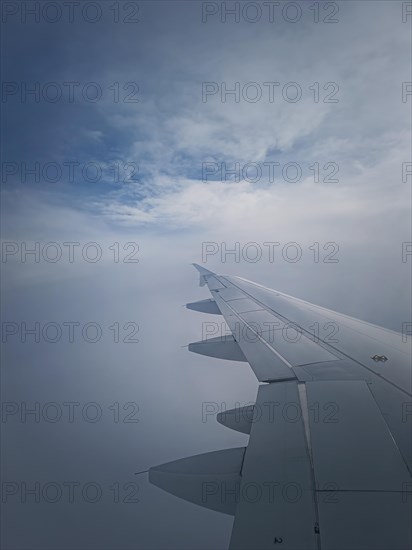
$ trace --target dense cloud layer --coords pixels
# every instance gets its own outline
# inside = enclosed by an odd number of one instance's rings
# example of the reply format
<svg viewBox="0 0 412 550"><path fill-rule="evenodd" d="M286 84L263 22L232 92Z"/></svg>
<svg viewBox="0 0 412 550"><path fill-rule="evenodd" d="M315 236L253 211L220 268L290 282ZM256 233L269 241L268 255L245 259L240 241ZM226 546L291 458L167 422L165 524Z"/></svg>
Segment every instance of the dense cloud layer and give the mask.
<svg viewBox="0 0 412 550"><path fill-rule="evenodd" d="M339 3L338 23L322 23L328 11L320 2L320 23L313 22L314 14L302 1L302 18L294 24L281 14L271 23L267 14L254 24L241 14L239 23L212 14L217 4L209 3L210 15L202 17L202 2L141 2L137 23L113 22L114 13L102 2L102 19L92 24L79 15L72 21L21 23L20 15L10 15L4 30L6 53L2 79L12 84L5 102L2 193L2 238L6 243L2 282L3 320L12 323L3 350L3 400L19 405L3 425L3 480L18 483L18 493L10 496L4 510L6 548L227 548L232 519L176 499L147 484L145 475L134 477L133 472L188 455L246 444L245 437L220 426L213 417L202 418L202 404L211 402L229 408L255 400L257 382L247 365L210 359L189 353L183 346L204 336L205 323L217 321L180 307L186 302L207 297L189 263L197 262L212 270L241 276L322 305L397 330L411 318L410 291L411 258L402 244L411 241L410 210L411 177L402 176L402 163L410 162L410 96L402 95L402 83L410 80L410 26L402 21L402 4L390 2ZM21 503L21 483L97 482L105 494L95 505L80 497L72 504L62 497L60 502ZM104 412L100 422L68 421L66 402L98 403ZM31 407L54 401L63 407L63 418L56 423L32 416L21 422L22 401ZM114 502L114 483L139 483L138 503ZM137 402L139 423L113 422L119 402L121 419L132 410L122 406ZM95 344L80 334L86 323L97 323L103 335ZM64 330L56 344L41 332L48 322ZM22 322L31 328L40 322L39 343L32 334L22 343ZM138 342L123 342L132 327L124 325L136 322ZM74 341L70 342L67 323L79 323ZM24 90L38 84L39 102ZM57 88L63 98L55 102L45 101ZM103 96L98 102L87 99L100 88ZM237 95L222 95L225 86ZM26 256L24 246L37 252Z"/></svg>

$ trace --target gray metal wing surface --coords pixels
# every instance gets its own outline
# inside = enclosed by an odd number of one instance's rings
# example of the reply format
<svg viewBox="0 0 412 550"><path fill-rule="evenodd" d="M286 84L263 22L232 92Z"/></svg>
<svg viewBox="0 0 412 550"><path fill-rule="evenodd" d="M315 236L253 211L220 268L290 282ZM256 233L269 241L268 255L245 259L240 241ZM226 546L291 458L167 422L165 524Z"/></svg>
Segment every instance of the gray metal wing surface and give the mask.
<svg viewBox="0 0 412 550"><path fill-rule="evenodd" d="M212 298L189 307L207 313L222 314L232 334L230 338L214 339L191 344L191 350L205 355L248 362L260 383L255 405L219 414L218 421L230 428L250 435L247 447L213 452L213 464L208 469L203 455L152 468L149 474L151 482L183 498L218 511L234 515L230 549L329 550L407 550L412 549L412 399L411 337L406 336L301 300L237 277L218 275L196 264L200 277L200 284L208 286Z"/></svg>

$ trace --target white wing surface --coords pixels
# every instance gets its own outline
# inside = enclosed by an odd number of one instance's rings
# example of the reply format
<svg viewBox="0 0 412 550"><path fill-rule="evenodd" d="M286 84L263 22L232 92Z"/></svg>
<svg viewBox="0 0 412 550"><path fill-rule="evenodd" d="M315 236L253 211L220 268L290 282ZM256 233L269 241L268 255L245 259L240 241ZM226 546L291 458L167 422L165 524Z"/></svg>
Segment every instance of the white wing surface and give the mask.
<svg viewBox="0 0 412 550"><path fill-rule="evenodd" d="M212 298L187 306L198 311L223 315L232 335L191 344L188 349L208 356L248 362L260 383L255 405L219 414L218 421L230 428L250 435L247 448L225 450L182 460L152 468L149 474L151 482L172 493L203 506L234 515L230 549L329 550L410 550L412 546L412 377L410 337L309 303L240 278L218 275L195 264L200 274L200 285L208 285Z"/></svg>

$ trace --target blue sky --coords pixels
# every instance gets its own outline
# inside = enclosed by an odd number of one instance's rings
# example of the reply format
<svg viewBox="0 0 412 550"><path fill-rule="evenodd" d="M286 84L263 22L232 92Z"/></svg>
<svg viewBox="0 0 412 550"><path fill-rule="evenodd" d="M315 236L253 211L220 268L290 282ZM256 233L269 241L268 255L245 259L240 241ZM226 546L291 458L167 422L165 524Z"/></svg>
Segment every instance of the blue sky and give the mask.
<svg viewBox="0 0 412 550"><path fill-rule="evenodd" d="M142 416L139 426L41 424L34 426L10 422L3 430L10 447L3 457L5 479L73 479L128 480L135 470L193 454L245 444L245 438L213 422L201 422L201 404L206 401L234 403L254 401L257 384L249 368L189 354L183 345L201 338L203 316L180 307L186 302L208 297L189 264L194 261L216 271L241 276L344 313L397 330L411 318L410 293L411 258L402 263L402 243L411 241L411 176L402 182L402 163L411 163L411 95L402 102L402 83L411 81L411 21L402 22L402 2L339 2L338 23L323 23L331 7L320 1L321 22L315 24L309 2L299 2L303 15L295 24L282 17L282 7L272 23L266 13L258 22L221 20L221 11L201 21L206 2L139 2L138 23L122 22L129 9L120 3L120 21L114 24L109 2L97 2L103 16L93 24L78 12L71 23L67 15L55 23L11 13L2 27L2 80L11 86L2 103L2 240L17 242L20 251L2 264L3 319L19 322L97 321L103 325L134 320L141 326L138 346L115 345L108 338L92 347L83 344L22 344L17 338L4 348L4 390L7 401L55 401L140 402ZM94 508L13 505L7 508L7 542L10 548L206 548L226 548L232 520L179 501L148 485L144 477L140 480L142 505L137 509L103 504ZM98 243L104 252L101 262L90 263L77 256L74 262L21 261L20 246L69 241ZM255 243L264 251L264 242L297 243L304 254L296 264L278 255L273 263L265 253L258 262L222 255L222 250ZM220 171L204 182L202 165L232 169L250 164L262 168L262 177L256 182L222 176ZM139 243L138 264L114 263L111 248L114 243ZM311 245L338 244L338 263L314 262ZM296 183L280 175L288 163L301 167L302 175ZM245 100L242 93L250 82L263 93L259 102ZM54 93L52 82L63 92L61 101L45 101L42 93ZM89 101L82 95L83 89L102 90L101 100ZM21 178L23 166L39 167L40 177ZM203 260L204 243L217 243L219 252ZM222 88L233 89L239 83L239 102L229 95L223 103ZM39 82L39 102L23 91ZM337 182L323 182L331 167L338 167ZM301 90L300 101L289 101L281 94ZM313 181L313 163L320 163L320 182ZM71 102L66 82L78 82ZM62 170L62 177L53 183L53 165ZM201 96L206 82L217 93ZM276 167L275 180L270 182L268 167ZM122 180L135 169L134 180ZM276 96L269 98L270 81ZM96 168L102 175L92 182Z"/></svg>

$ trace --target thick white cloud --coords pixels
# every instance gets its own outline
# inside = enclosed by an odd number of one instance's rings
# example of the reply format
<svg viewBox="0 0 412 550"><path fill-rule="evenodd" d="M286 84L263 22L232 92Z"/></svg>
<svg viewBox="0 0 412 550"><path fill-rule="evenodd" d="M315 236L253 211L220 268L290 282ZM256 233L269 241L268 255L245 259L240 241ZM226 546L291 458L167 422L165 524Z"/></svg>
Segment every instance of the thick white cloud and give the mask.
<svg viewBox="0 0 412 550"><path fill-rule="evenodd" d="M139 345L115 344L107 339L96 345L22 344L17 340L5 352L8 399L34 401L98 401L106 407L115 401L139 401L142 421L134 430L102 423L95 427L73 425L9 426L12 442L7 460L10 475L22 480L29 470L34 479L98 479L110 483L129 480L133 471L192 454L245 444L245 438L213 422L201 422L202 402L226 403L228 408L254 400L257 382L248 366L192 355L180 346L202 338L202 323L211 319L180 307L186 302L207 297L207 291L196 287L197 277L189 263L202 263L211 270L241 276L335 310L397 330L410 318L410 277L412 257L402 263L402 241L410 241L411 181L402 182L402 163L410 161L410 105L401 101L401 83L410 79L410 27L401 20L401 2L340 2L339 24L288 23L222 24L218 18L202 24L200 3L144 2L141 26L111 25L102 33L96 25L82 29L70 26L70 38L52 60L42 54L34 66L45 71L48 81L57 78L49 66L62 72L62 80L97 81L103 83L139 81L142 99L136 104L103 101L86 107L78 114L69 104L64 118L44 117L47 132L37 125L29 136L16 125L30 147L48 147L36 136L54 136L62 159L73 155L63 147L79 143L81 156L109 168L114 160L139 163L138 181L109 187L65 185L17 185L2 195L2 239L33 247L34 243L95 242L103 249L103 260L93 264L78 256L76 262L21 261L19 253L2 264L3 319L19 322L97 321L104 326L134 320L140 324ZM74 548L204 548L226 548L231 526L228 519L172 498L139 479L142 507L84 510L82 506L36 508L25 506L11 517L8 527L10 547L58 547L62 540ZM202 162L248 163L246 162L299 162L304 170L300 182L274 181L202 181ZM202 81L232 84L236 82L299 82L305 94L301 101L221 102L217 95L202 103ZM139 243L138 264L114 263L112 248L114 243ZM309 165L337 162L339 183L314 183ZM313 102L310 84L339 83L338 103ZM291 241L301 248L302 259L291 263L280 252ZM325 263L323 245L336 242L338 263ZM250 242L262 250L260 261L251 261L245 252ZM276 243L274 261L269 259L267 242ZM319 243L321 259L314 262L313 243ZM65 139L64 144L56 138L56 126ZM206 243L214 253L204 256Z"/></svg>

